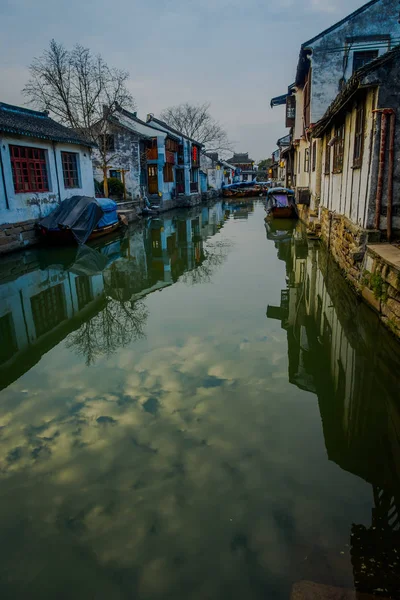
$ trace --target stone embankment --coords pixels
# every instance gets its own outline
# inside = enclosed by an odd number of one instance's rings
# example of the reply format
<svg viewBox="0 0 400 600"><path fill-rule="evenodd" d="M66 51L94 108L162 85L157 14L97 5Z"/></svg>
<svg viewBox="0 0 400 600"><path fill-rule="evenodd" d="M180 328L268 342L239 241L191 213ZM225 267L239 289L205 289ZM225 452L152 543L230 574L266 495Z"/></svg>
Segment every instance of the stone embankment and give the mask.
<svg viewBox="0 0 400 600"><path fill-rule="evenodd" d="M349 282L356 291L379 315L383 323L400 339L400 249L394 245L387 243L379 243L381 235L379 231L362 229L345 217L331 212L326 209L322 209L318 218L313 219L307 211L300 211L300 218L306 222L309 234L318 236L323 242Z"/></svg>
<svg viewBox="0 0 400 600"><path fill-rule="evenodd" d="M40 236L36 226L37 220L29 220L29 221L0 225L0 256L18 250L40 243ZM220 196L220 191L214 190L210 190L201 194L195 194L188 196L184 196L171 200L165 200L161 202L160 212L164 212L175 208L186 207L192 207L211 200L216 199ZM135 201L118 202L118 213L125 216L129 224L139 219L141 215L141 211L144 206L144 200L133 200Z"/></svg>
<svg viewBox="0 0 400 600"><path fill-rule="evenodd" d="M0 255L2 255L38 243L39 237L36 227L36 220L28 220L30 221L21 222L14 224L6 224L0 225Z"/></svg>

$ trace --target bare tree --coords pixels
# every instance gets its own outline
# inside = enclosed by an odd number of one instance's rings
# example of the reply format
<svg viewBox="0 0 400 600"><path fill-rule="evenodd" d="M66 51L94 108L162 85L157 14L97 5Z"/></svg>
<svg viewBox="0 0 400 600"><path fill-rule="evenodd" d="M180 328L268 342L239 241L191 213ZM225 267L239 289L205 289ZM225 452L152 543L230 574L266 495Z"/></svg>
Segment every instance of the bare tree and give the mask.
<svg viewBox="0 0 400 600"><path fill-rule="evenodd" d="M208 102L200 105L191 105L187 102L182 104L170 107L161 112L160 118L170 126L176 129L185 135L194 139L204 145L207 151L231 151L232 144L229 140L226 132L219 122L212 117L209 110L211 105Z"/></svg>
<svg viewBox="0 0 400 600"><path fill-rule="evenodd" d="M67 347L73 349L80 355L84 356L87 365L94 364L100 356L104 355L108 357L114 353L120 348L126 346L130 343L145 337L144 328L148 315L147 307L142 302L122 302L108 298L102 310L91 319L87 321L77 330L68 337Z"/></svg>
<svg viewBox="0 0 400 600"><path fill-rule="evenodd" d="M53 39L40 57L34 58L29 68L30 78L23 90L24 94L33 105L40 110L47 110L58 121L77 130L90 142L98 144L104 178L104 193L108 197L107 174L107 167L114 157L110 155L109 139L107 135L109 120L120 107L130 109L134 108L134 101L127 87L129 74L125 71L109 67L100 55L94 56L89 49L78 44L70 51Z"/></svg>

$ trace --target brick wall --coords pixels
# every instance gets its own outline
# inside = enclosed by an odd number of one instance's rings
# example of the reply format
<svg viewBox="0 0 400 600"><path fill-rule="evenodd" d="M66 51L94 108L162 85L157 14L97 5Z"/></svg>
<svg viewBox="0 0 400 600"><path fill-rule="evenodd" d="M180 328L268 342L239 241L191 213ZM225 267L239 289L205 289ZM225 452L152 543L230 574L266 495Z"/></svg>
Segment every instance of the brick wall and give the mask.
<svg viewBox="0 0 400 600"><path fill-rule="evenodd" d="M0 225L0 255L33 245L39 242L39 236L35 227L36 221L33 220L32 220L11 224L6 224Z"/></svg>

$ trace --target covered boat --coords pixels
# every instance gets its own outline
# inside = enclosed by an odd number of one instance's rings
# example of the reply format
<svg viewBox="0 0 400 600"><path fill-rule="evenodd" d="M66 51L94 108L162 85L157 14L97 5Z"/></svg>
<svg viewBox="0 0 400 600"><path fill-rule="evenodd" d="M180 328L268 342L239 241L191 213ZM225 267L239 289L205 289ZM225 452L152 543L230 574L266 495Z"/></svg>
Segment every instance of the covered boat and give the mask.
<svg viewBox="0 0 400 600"><path fill-rule="evenodd" d="M275 218L299 218L294 196L294 191L290 189L281 187L276 187L268 190L266 200L266 209L267 215L266 219Z"/></svg>
<svg viewBox="0 0 400 600"><path fill-rule="evenodd" d="M110 233L116 230L122 223L117 212L117 205L113 200L106 198L97 198L85 196L74 196L65 200L53 211L46 217L39 222L40 231L44 239L49 242L55 244L61 244L70 243L75 241L79 244L83 244L87 241Z"/></svg>

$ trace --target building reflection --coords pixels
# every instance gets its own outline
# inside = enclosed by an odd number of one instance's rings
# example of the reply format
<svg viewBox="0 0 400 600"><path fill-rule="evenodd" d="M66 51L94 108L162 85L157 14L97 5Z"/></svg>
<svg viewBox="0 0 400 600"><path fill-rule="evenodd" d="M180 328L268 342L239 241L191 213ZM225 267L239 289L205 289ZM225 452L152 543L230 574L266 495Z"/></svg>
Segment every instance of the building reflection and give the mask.
<svg viewBox="0 0 400 600"><path fill-rule="evenodd" d="M374 505L370 523L351 525L350 544L355 586L358 591L390 598L400 597L400 525L399 521L400 491L400 397L398 391L398 379L400 371L400 356L398 342L383 328L377 316L358 300L322 247L305 236L300 225L274 223L267 225L267 237L275 243L279 257L286 264L287 286L281 293L280 306L268 306L267 313L268 318L278 319L287 333L290 382L302 389L317 394L328 457L343 469L366 480L372 487Z"/></svg>
<svg viewBox="0 0 400 600"><path fill-rule="evenodd" d="M227 219L231 214L234 219L247 220L250 214L254 212L254 200L250 200L247 198L238 198L230 200L224 200L224 209Z"/></svg>
<svg viewBox="0 0 400 600"><path fill-rule="evenodd" d="M154 291L171 285L186 273L195 271L207 263L213 264L211 251L203 249L205 240L218 232L224 223L224 213L220 202L211 207L199 207L190 211L169 213L165 217L146 221L142 228L131 230L123 237L108 238L100 245L80 248L44 249L13 255L4 259L0 271L0 389L5 388L35 365L45 353L69 336L67 345L82 354L89 365L101 354L109 354L118 348L144 336L144 329L147 313L141 299Z"/></svg>

